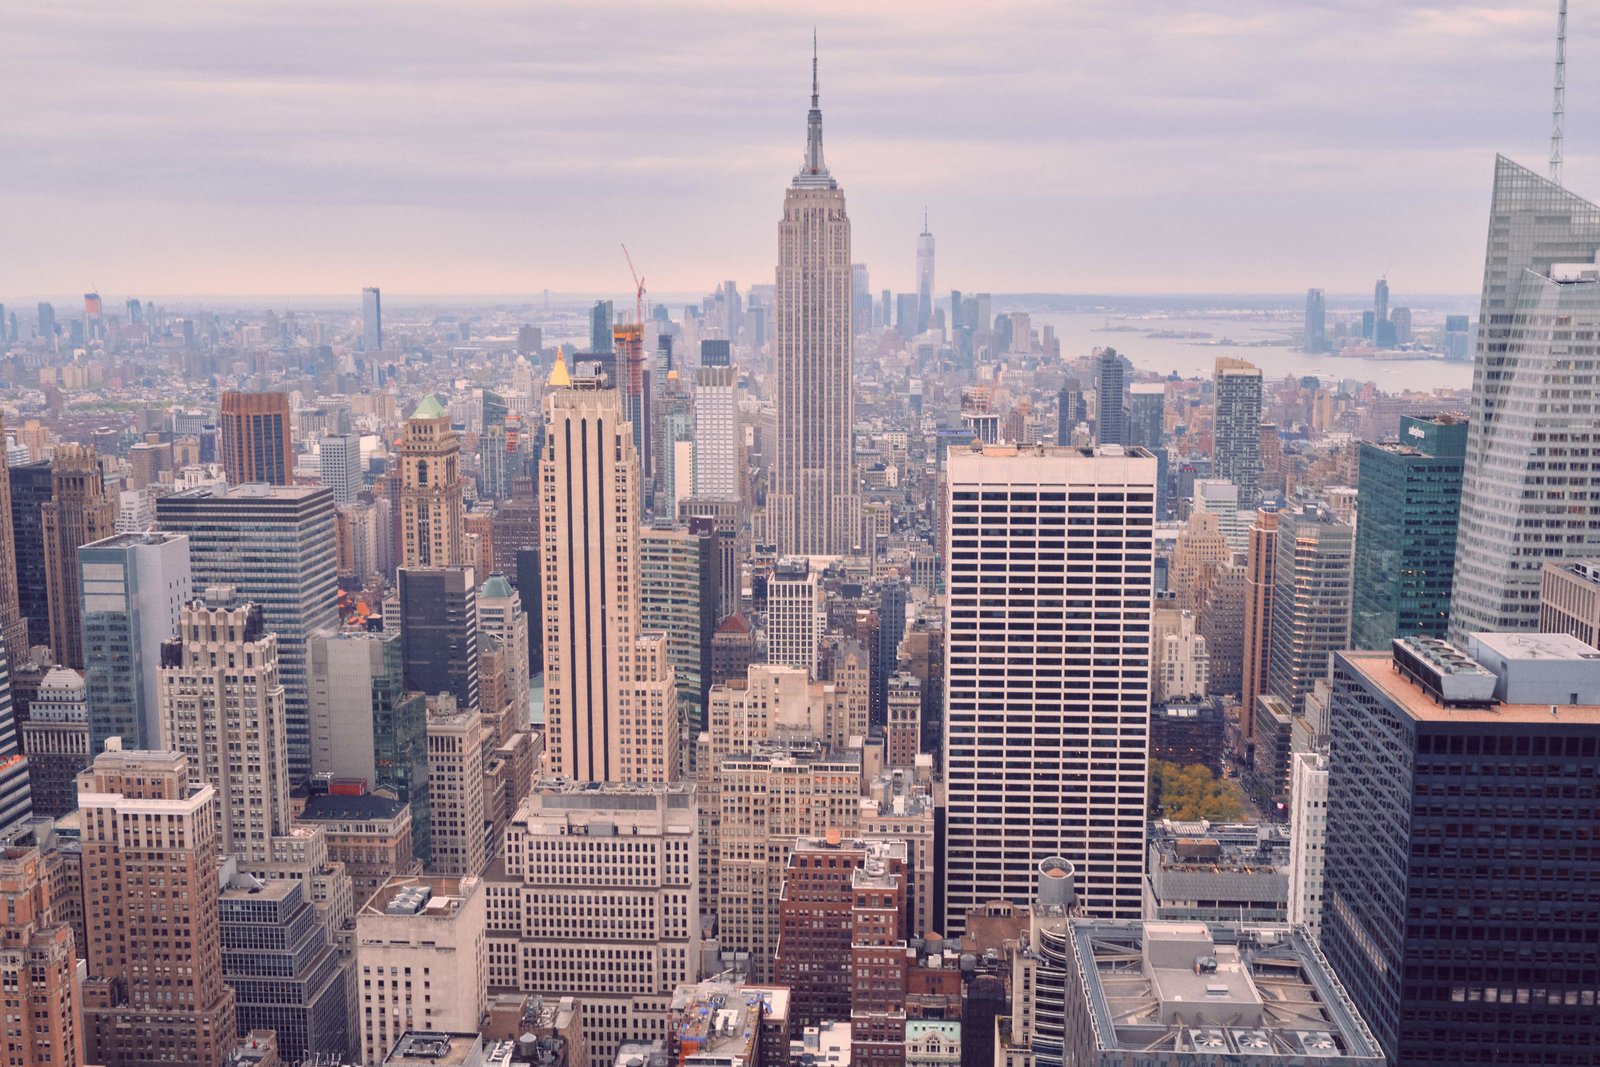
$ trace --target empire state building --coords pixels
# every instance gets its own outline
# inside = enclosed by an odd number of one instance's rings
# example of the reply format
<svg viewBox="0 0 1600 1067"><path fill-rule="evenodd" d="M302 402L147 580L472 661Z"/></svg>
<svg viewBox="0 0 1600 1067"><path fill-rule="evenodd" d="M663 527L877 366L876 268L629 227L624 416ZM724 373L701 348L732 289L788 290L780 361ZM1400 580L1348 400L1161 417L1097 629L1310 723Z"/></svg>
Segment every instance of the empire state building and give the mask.
<svg viewBox="0 0 1600 1067"><path fill-rule="evenodd" d="M775 300L777 439L768 509L770 532L780 555L848 555L861 542L860 497L853 461L852 291L850 229L844 195L824 163L815 54L805 162L786 191L780 231Z"/></svg>

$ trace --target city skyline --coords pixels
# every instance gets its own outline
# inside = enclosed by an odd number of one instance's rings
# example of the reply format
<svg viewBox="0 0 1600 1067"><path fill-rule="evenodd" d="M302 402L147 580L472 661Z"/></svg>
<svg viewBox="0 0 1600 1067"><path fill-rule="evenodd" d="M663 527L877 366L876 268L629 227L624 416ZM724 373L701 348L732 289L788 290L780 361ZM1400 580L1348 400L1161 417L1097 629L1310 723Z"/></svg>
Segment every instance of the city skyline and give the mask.
<svg viewBox="0 0 1600 1067"><path fill-rule="evenodd" d="M915 22L835 4L788 16L705 2L671 18L574 8L549 17L492 2L468 9L410 8L374 25L355 8L231 8L196 26L187 15L22 4L0 49L0 67L15 75L15 151L33 164L0 177L13 211L0 237L35 254L0 268L0 290L209 293L223 277L230 293L356 293L382 264L386 291L449 294L628 289L616 242L625 239L657 291L697 291L724 277L770 278L772 205L758 191L796 166L791 100L804 89L804 38L816 22L828 73L831 150L851 175L856 258L899 291L915 291L914 241L927 203L949 281L989 291L1358 291L1386 269L1406 290L1469 292L1481 250L1473 233L1489 191L1488 155L1498 149L1533 164L1545 156L1554 12L1534 0L1458 11L1338 2L1313 11L1192 4L1142 17L1110 4L1077 4L1067 13L1023 2L997 12L925 5ZM1594 24L1572 24L1566 176L1573 188L1600 184L1583 100L1595 99ZM652 40L618 78L606 36ZM52 45L69 32L75 47L65 62ZM639 144L618 158L618 138Z"/></svg>

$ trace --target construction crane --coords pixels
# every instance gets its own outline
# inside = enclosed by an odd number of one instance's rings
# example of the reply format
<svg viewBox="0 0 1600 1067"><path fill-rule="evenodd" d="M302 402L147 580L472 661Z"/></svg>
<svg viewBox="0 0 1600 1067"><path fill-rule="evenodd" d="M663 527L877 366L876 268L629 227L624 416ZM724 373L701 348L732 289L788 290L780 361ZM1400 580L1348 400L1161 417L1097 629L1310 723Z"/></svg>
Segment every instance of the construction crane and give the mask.
<svg viewBox="0 0 1600 1067"><path fill-rule="evenodd" d="M1549 167L1549 180L1559 186L1562 182L1566 44L1567 0L1559 0L1558 13L1557 44L1552 113L1552 126Z"/></svg>
<svg viewBox="0 0 1600 1067"><path fill-rule="evenodd" d="M636 313L635 322L640 326L642 336L645 281L635 268L625 244L621 244L622 249L634 281L636 290ZM1563 11L1565 6L1565 0L1563 0Z"/></svg>

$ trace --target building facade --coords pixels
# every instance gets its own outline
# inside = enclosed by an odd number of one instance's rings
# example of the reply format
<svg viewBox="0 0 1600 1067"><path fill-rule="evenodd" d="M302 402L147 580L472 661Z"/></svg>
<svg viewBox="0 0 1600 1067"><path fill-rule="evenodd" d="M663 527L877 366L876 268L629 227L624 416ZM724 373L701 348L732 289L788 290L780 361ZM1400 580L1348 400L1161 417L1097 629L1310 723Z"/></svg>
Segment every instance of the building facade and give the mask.
<svg viewBox="0 0 1600 1067"><path fill-rule="evenodd" d="M84 666L83 621L77 552L82 546L114 535L118 498L108 492L95 448L70 444L58 447L51 462L52 498L39 510L45 553L45 572L49 611L50 648L59 664L81 670Z"/></svg>
<svg viewBox="0 0 1600 1067"><path fill-rule="evenodd" d="M293 481L292 419L288 394L283 392L262 392L254 393L227 391L221 395L219 438L222 464L229 484L261 483L285 486Z"/></svg>
<svg viewBox="0 0 1600 1067"><path fill-rule="evenodd" d="M434 396L424 397L406 421L400 446L400 469L399 566L423 568L457 566L465 563L464 510L460 464L460 443L447 412Z"/></svg>
<svg viewBox="0 0 1600 1067"><path fill-rule="evenodd" d="M1260 448L1262 393L1262 375L1260 370L1246 361L1221 356L1216 362L1214 382L1215 402L1213 421L1213 476L1233 482L1239 489L1239 507L1248 509L1258 504L1262 464Z"/></svg>

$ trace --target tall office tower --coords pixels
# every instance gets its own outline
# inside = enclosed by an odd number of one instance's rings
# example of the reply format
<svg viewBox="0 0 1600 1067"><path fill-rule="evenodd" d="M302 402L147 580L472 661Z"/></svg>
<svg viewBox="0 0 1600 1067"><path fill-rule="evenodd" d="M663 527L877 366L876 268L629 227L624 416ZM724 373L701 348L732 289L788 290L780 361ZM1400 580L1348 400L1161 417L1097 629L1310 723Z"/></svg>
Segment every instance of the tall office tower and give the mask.
<svg viewBox="0 0 1600 1067"><path fill-rule="evenodd" d="M1237 555L1233 561L1217 565L1195 612L1199 622L1199 633L1205 638L1209 662L1208 690L1214 694L1232 694L1242 692L1243 639L1248 588L1246 562Z"/></svg>
<svg viewBox="0 0 1600 1067"><path fill-rule="evenodd" d="M1307 289L1303 331L1303 350L1310 353L1320 353L1328 350L1326 338L1326 310L1324 290L1317 288Z"/></svg>
<svg viewBox="0 0 1600 1067"><path fill-rule="evenodd" d="M1210 658L1208 644L1203 634L1198 632L1196 615L1192 612L1158 608L1152 615L1152 675L1154 687L1153 700L1158 703L1185 698L1202 698L1207 695L1210 675Z"/></svg>
<svg viewBox="0 0 1600 1067"><path fill-rule="evenodd" d="M700 979L701 952L695 791L693 785L608 784L587 788L577 783L546 779L536 784L508 829L505 863L487 887L490 940L489 987L553 998L581 991L585 1030L594 1063L612 1063L619 1044L665 1039L667 1014L677 987ZM573 922L576 916L629 915L627 922ZM626 968L627 980L617 981L619 968Z"/></svg>
<svg viewBox="0 0 1600 1067"><path fill-rule="evenodd" d="M738 371L730 364L727 341L706 340L702 342L700 367L695 370L694 416L693 488L695 497L737 499L740 494L740 450L738 436L737 387Z"/></svg>
<svg viewBox="0 0 1600 1067"><path fill-rule="evenodd" d="M1289 836L1291 853L1289 871L1287 919L1290 925L1306 925L1314 941L1320 937L1323 907L1328 788L1328 755L1318 752L1298 752L1292 757Z"/></svg>
<svg viewBox="0 0 1600 1067"><path fill-rule="evenodd" d="M659 782L676 780L682 767L675 687L662 638L641 638L638 586L640 571L638 527L640 473L630 428L622 417L619 393L581 375L568 388L555 388L546 395L546 446L540 463L543 565L547 764L553 774L588 782L621 781Z"/></svg>
<svg viewBox="0 0 1600 1067"><path fill-rule="evenodd" d="M1242 736L1246 746L1253 742L1256 698L1269 690L1279 525L1278 511L1263 508L1257 510L1256 517L1250 528L1246 565L1240 695Z"/></svg>
<svg viewBox="0 0 1600 1067"><path fill-rule="evenodd" d="M27 639L13 651L13 659L26 660L28 650L35 645L48 645L50 641L50 620L46 570L46 555L42 521L43 508L50 503L52 492L51 462L46 459L11 467L6 471L10 500L11 531L16 573L16 586L20 612L27 625Z"/></svg>
<svg viewBox="0 0 1600 1067"><path fill-rule="evenodd" d="M1214 512L1196 509L1191 511L1189 520L1176 536L1169 564L1168 587L1176 598L1176 605L1180 610L1198 611L1217 570L1232 560L1234 552L1220 529L1220 517Z"/></svg>
<svg viewBox="0 0 1600 1067"><path fill-rule="evenodd" d="M851 265L852 279L852 328L856 336L870 335L872 329L873 307L870 285L869 272L866 264L856 263Z"/></svg>
<svg viewBox="0 0 1600 1067"><path fill-rule="evenodd" d="M1155 458L1141 449L1084 451L1056 447L1025 452L1006 448L949 454L946 531L950 554L945 630L948 646L944 738L948 799L944 933L960 934L968 910L994 899L1028 900L1040 859L1065 855L1079 871L1081 897L1090 910L1108 916L1139 917L1143 874L1150 675L1150 616L1153 593ZM980 553L1003 550L1010 555L1009 571L1000 578L979 564ZM1094 508L1094 524L1069 523L1068 512L1086 514ZM1063 551L1069 563L1050 558Z"/></svg>
<svg viewBox="0 0 1600 1067"><path fill-rule="evenodd" d="M52 304L42 302L37 305L36 314L38 326L38 336L50 342L59 334L55 312Z"/></svg>
<svg viewBox="0 0 1600 1067"><path fill-rule="evenodd" d="M668 660L675 674L683 737L691 748L705 727L707 698L711 685L711 654L720 597L715 534L709 531L695 532L676 528L644 529L640 535L640 578L638 591L642 629L666 634Z"/></svg>
<svg viewBox="0 0 1600 1067"><path fill-rule="evenodd" d="M849 554L859 541L861 500L853 459L853 351L851 327L850 225L843 193L823 162L822 124L814 61L806 160L785 194L775 294L776 341L774 355L778 428L768 505L770 526L779 554Z"/></svg>
<svg viewBox="0 0 1600 1067"><path fill-rule="evenodd" d="M1292 715L1298 715L1314 682L1327 674L1330 653L1348 647L1351 616L1351 586L1354 550L1354 531L1321 503L1308 502L1301 506L1279 512L1273 571L1272 614L1266 691L1286 702Z"/></svg>
<svg viewBox="0 0 1600 1067"><path fill-rule="evenodd" d="M925 211L924 226L917 239L916 255L917 271L917 333L922 333L930 329L933 319L935 260L935 240L928 228L927 216Z"/></svg>
<svg viewBox="0 0 1600 1067"><path fill-rule="evenodd" d="M11 494L9 473L0 477L0 641L16 654L25 652L29 646L27 621L21 610ZM0 418L0 447L5 445L4 420Z"/></svg>
<svg viewBox="0 0 1600 1067"><path fill-rule="evenodd" d="M1552 844L1587 837L1600 811L1589 783L1600 734L1600 656L1568 635L1476 633L1465 650L1435 638L1398 638L1390 651L1347 651L1334 655L1324 877L1321 946L1393 1063L1409 1065L1600 1063L1600 1025L1595 1010L1593 930L1600 928L1600 859L1593 850Z"/></svg>
<svg viewBox="0 0 1600 1067"><path fill-rule="evenodd" d="M1106 348L1097 357L1096 423L1098 444L1129 444L1126 374L1124 359L1114 349Z"/></svg>
<svg viewBox="0 0 1600 1067"><path fill-rule="evenodd" d="M351 433L325 435L320 439L319 448L321 483L332 490L336 504L348 504L354 502L358 493L364 488L359 434Z"/></svg>
<svg viewBox="0 0 1600 1067"><path fill-rule="evenodd" d="M157 501L157 515L161 528L188 536L193 589L232 584L241 598L261 606L266 630L277 636L280 677L285 690L289 764L292 784L302 782L311 773L306 645L312 636L337 630L338 620L333 501L331 491L321 487L244 485L221 491L201 489L170 494Z"/></svg>
<svg viewBox="0 0 1600 1067"><path fill-rule="evenodd" d="M604 354L613 352L613 329L615 325L614 305L612 301L602 300L593 305L590 316L590 336L589 353Z"/></svg>
<svg viewBox="0 0 1600 1067"><path fill-rule="evenodd" d="M479 877L487 864L487 841L485 831L485 749L488 736L480 710L460 706L447 694L429 702L427 729L431 849L429 873Z"/></svg>
<svg viewBox="0 0 1600 1067"><path fill-rule="evenodd" d="M185 754L192 781L215 787L219 804L219 844L224 853L237 855L250 870L262 870L272 859L272 838L287 834L290 820L283 688L278 677L277 638L266 630L260 606L239 599L232 587L212 586L182 610L176 635L163 644L160 677L163 748Z"/></svg>
<svg viewBox="0 0 1600 1067"><path fill-rule="evenodd" d="M349 989L350 964L330 938L300 882L289 880L260 881L249 875L236 875L220 892L219 909L224 979L234 990L239 1031L273 1031L285 1062L298 1063L319 1056L343 1058L348 1052L350 1010L355 991Z"/></svg>
<svg viewBox="0 0 1600 1067"><path fill-rule="evenodd" d="M849 1018L856 1004L887 993L898 1003L901 1042L904 1038L908 860L905 842L849 838L838 832L797 840L787 862L780 908L780 928L774 982L791 989L791 1019L803 1027Z"/></svg>
<svg viewBox="0 0 1600 1067"><path fill-rule="evenodd" d="M1246 361L1220 356L1216 362L1214 385L1215 401L1213 424L1213 477L1230 480L1239 488L1239 507L1248 509L1258 505L1261 472L1260 431L1262 404L1262 376L1260 370Z"/></svg>
<svg viewBox="0 0 1600 1067"><path fill-rule="evenodd" d="M384 346L383 336L380 289L375 286L362 289L363 331L362 338L364 351L370 353L381 352Z"/></svg>
<svg viewBox="0 0 1600 1067"><path fill-rule="evenodd" d="M1088 407L1080 384L1076 378L1066 380L1058 395L1058 412L1057 445L1071 445L1074 428L1088 420Z"/></svg>
<svg viewBox="0 0 1600 1067"><path fill-rule="evenodd" d="M392 877L357 911L353 978L361 984L360 1063L381 1064L403 1033L413 1030L478 1033L487 1010L488 959L484 885L477 877Z"/></svg>
<svg viewBox="0 0 1600 1067"><path fill-rule="evenodd" d="M222 462L229 485L258 482L276 485L288 485L293 479L292 421L288 394L283 392L245 392L230 391L222 393L219 428Z"/></svg>
<svg viewBox="0 0 1600 1067"><path fill-rule="evenodd" d="M80 669L84 666L81 598L77 552L81 546L113 535L119 499L107 493L103 475L95 448L69 444L58 447L52 460L52 501L39 509L45 553L45 573L49 610L50 645L58 664Z"/></svg>
<svg viewBox="0 0 1600 1067"><path fill-rule="evenodd" d="M1443 636L1447 633L1468 425L1449 416L1426 418L1402 416L1398 443L1361 443L1358 483L1360 506L1354 559L1352 648L1385 650L1396 636Z"/></svg>
<svg viewBox="0 0 1600 1067"><path fill-rule="evenodd" d="M1411 341L1413 336L1412 311L1411 307L1395 307L1391 312L1390 321L1393 331L1395 344L1405 344Z"/></svg>
<svg viewBox="0 0 1600 1067"><path fill-rule="evenodd" d="M1168 498L1169 456L1166 446L1165 414L1166 386L1160 382L1137 382L1129 385L1129 401L1126 443L1142 447L1154 454L1158 462L1157 491L1157 519L1165 519L1170 513L1170 502Z"/></svg>
<svg viewBox="0 0 1600 1067"><path fill-rule="evenodd" d="M479 709L479 652L476 584L472 568L401 568L399 572L400 631L402 636L402 659L406 688L432 696L448 692L463 710Z"/></svg>
<svg viewBox="0 0 1600 1067"><path fill-rule="evenodd" d="M528 729L529 666L530 618L524 610L522 596L502 574L493 574L479 586L477 597L479 639L495 638L504 642L507 654L510 693L508 698L515 711L506 732Z"/></svg>
<svg viewBox="0 0 1600 1067"><path fill-rule="evenodd" d="M877 626L873 633L869 658L870 680L870 722L875 727L885 725L889 679L897 670L899 646L906 632L906 617L910 591L909 582L904 578L886 577L876 582L868 591L876 601Z"/></svg>
<svg viewBox="0 0 1600 1067"><path fill-rule="evenodd" d="M104 1064L179 1064L220 1067L237 1040L235 993L223 980L217 885L219 853L217 797L212 785L192 786L186 756L175 752L123 752L115 739L78 781L82 822L82 870L88 974L83 991L87 1059Z"/></svg>
<svg viewBox="0 0 1600 1067"><path fill-rule="evenodd" d="M71 669L56 667L45 673L28 704L28 717L20 726L22 749L26 754L32 814L57 818L71 813L77 808L76 778L91 763L86 690L82 674Z"/></svg>
<svg viewBox="0 0 1600 1067"><path fill-rule="evenodd" d="M10 847L0 850L0 907L7 919L0 927L0 988L4 988L9 1016L2 1045L7 1064L59 1067L83 1067L85 1059L81 992L76 973L76 950L72 928L58 916L59 903L54 900L46 861L37 848Z"/></svg>
<svg viewBox="0 0 1600 1067"><path fill-rule="evenodd" d="M1600 270L1593 265L1600 246L1600 209L1503 157L1497 157L1465 462L1449 631L1455 639L1474 631L1535 629L1538 618L1538 592L1543 562L1600 555L1600 500L1589 490L1600 475L1600 458L1590 454L1595 417L1588 399L1595 360L1583 335L1600 326Z"/></svg>
<svg viewBox="0 0 1600 1067"><path fill-rule="evenodd" d="M713 637L711 679L712 686L723 685L734 679L744 678L755 660L756 648L755 629L741 613L726 617L719 625Z"/></svg>
<svg viewBox="0 0 1600 1067"><path fill-rule="evenodd" d="M448 413L434 396L424 397L406 421L401 447L400 533L401 567L442 567L463 564L464 519L459 440L452 429Z"/></svg>
<svg viewBox="0 0 1600 1067"><path fill-rule="evenodd" d="M19 748L11 688L11 671L7 649L0 645L0 835L24 821L32 814L31 786L29 762Z"/></svg>
<svg viewBox="0 0 1600 1067"><path fill-rule="evenodd" d="M117 535L85 545L77 550L81 589L90 756L103 752L108 737L119 736L125 749L161 749L159 686L162 644L174 633L180 612L191 596L191 564L187 536L163 531Z"/></svg>
<svg viewBox="0 0 1600 1067"><path fill-rule="evenodd" d="M1381 278L1376 281L1374 289L1374 318L1375 324L1389 321L1389 288L1386 278Z"/></svg>
<svg viewBox="0 0 1600 1067"><path fill-rule="evenodd" d="M411 807L411 838L416 857L429 859L431 826L428 779L426 706L423 694L405 687L400 635L393 633L342 632L314 637L309 644L309 666L312 772L340 778L361 778L374 790L389 790Z"/></svg>
<svg viewBox="0 0 1600 1067"><path fill-rule="evenodd" d="M913 674L898 671L888 680L884 720L884 765L891 769L912 769L921 750L921 683Z"/></svg>
<svg viewBox="0 0 1600 1067"><path fill-rule="evenodd" d="M819 677L819 655L822 637L827 625L825 599L820 572L813 569L808 557L782 557L774 567L768 583L767 638L767 662L805 669L813 679Z"/></svg>

